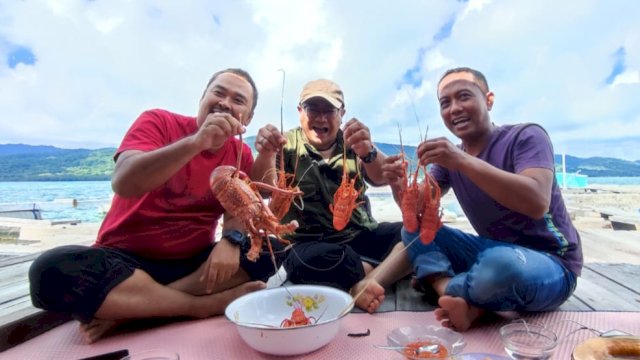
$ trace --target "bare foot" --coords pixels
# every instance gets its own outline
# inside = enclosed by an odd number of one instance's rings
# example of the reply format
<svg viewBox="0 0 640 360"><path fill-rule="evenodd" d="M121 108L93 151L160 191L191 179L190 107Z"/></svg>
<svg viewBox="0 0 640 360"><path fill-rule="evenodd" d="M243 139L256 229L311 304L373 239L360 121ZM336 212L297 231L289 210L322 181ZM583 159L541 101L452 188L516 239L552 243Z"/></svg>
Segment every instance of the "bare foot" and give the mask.
<svg viewBox="0 0 640 360"><path fill-rule="evenodd" d="M360 308L370 313L374 313L384 300L385 296L385 290L374 278L369 280L362 280L354 285L351 290L351 294L358 297L355 304Z"/></svg>
<svg viewBox="0 0 640 360"><path fill-rule="evenodd" d="M466 331L472 324L484 311L468 304L463 298L444 295L439 298L438 303L440 307L434 311L437 320L441 322L444 327L447 327L457 331Z"/></svg>
<svg viewBox="0 0 640 360"><path fill-rule="evenodd" d="M102 338L106 334L120 325L125 322L122 320L115 320L97 319L93 319L90 323L86 324L80 323L79 329L84 338L86 342L90 344Z"/></svg>
<svg viewBox="0 0 640 360"><path fill-rule="evenodd" d="M266 283L259 281L250 281L227 290L209 295L202 296L206 303L201 309L202 311L197 314L196 317L204 318L217 315L223 314L227 305L237 298L245 294L266 288Z"/></svg>

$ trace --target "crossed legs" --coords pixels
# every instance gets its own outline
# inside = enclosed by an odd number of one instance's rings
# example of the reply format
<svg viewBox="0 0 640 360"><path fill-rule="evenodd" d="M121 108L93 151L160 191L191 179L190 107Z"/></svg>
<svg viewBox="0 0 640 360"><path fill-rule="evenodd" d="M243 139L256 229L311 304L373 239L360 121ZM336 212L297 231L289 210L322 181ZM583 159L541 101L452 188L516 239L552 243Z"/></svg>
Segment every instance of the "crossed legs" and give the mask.
<svg viewBox="0 0 640 360"><path fill-rule="evenodd" d="M162 317L174 317L183 316L201 318L222 314L229 303L240 296L250 292L265 288L266 284L261 281L249 281L248 275L241 270L226 283L217 285L212 294L204 294L204 285L198 281L202 267L197 271L168 285L163 285L157 282L145 272L139 269L134 270L132 275L112 289L94 315L94 319L87 324L80 324L80 330L89 344L94 342L111 330L128 320L143 318Z"/></svg>

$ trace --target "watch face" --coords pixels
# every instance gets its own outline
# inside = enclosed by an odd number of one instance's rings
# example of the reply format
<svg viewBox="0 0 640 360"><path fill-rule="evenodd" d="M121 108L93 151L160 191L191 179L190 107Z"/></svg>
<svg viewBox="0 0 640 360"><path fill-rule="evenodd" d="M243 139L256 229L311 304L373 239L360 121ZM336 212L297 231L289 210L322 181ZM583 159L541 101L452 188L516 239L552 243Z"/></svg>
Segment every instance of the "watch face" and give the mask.
<svg viewBox="0 0 640 360"><path fill-rule="evenodd" d="M227 231L223 231L221 236L227 239L232 243L237 245L241 245L244 243L245 239L245 235L241 232L237 230L231 230Z"/></svg>
<svg viewBox="0 0 640 360"><path fill-rule="evenodd" d="M377 157L377 150L374 146L373 148L364 158L360 158L366 163L370 163L374 161Z"/></svg>

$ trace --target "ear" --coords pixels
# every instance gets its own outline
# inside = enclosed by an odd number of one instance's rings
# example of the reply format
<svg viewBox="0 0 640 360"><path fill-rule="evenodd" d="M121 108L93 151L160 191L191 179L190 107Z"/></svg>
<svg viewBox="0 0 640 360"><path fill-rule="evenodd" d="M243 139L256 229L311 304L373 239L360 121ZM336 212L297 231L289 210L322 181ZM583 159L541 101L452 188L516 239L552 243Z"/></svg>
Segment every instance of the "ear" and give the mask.
<svg viewBox="0 0 640 360"><path fill-rule="evenodd" d="M245 124L243 124L245 127L248 126L252 119L254 115L254 113L252 110L249 114L249 115L247 119L242 122Z"/></svg>
<svg viewBox="0 0 640 360"><path fill-rule="evenodd" d="M494 103L495 95L492 91L490 91L486 93L486 102L487 108L489 111L491 110Z"/></svg>

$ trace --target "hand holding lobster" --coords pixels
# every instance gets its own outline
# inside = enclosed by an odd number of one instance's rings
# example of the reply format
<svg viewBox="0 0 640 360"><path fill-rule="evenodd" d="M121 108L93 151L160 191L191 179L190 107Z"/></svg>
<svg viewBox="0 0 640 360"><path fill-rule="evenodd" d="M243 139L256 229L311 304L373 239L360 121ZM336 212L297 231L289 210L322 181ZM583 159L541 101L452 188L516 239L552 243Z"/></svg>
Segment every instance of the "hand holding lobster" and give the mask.
<svg viewBox="0 0 640 360"><path fill-rule="evenodd" d="M370 133L369 128L357 119L352 117L344 126L343 133L345 145L353 150L358 157L364 157L372 150L373 146Z"/></svg>
<svg viewBox="0 0 640 360"><path fill-rule="evenodd" d="M275 126L268 124L259 130L255 140L255 148L260 154L274 156L277 152L281 150L286 143L286 139Z"/></svg>
<svg viewBox="0 0 640 360"><path fill-rule="evenodd" d="M270 169L261 169L260 172L264 173L264 181L284 191L280 192L272 192L268 207L279 221L287 214L296 196L302 196L303 192L298 187L293 185L295 180L295 168L294 173L286 173L284 165L284 146L287 142L286 138L281 134L275 126L269 124L259 130L256 140L255 146L261 156L270 156ZM276 152L280 150L280 157L279 166L276 170Z"/></svg>
<svg viewBox="0 0 640 360"><path fill-rule="evenodd" d="M441 191L439 185L428 172L425 165L416 165L415 172L409 175L408 164L404 157L404 151L401 138L400 136L401 147L400 164L400 168L391 168L394 172L387 175L387 177L394 177L397 173L401 180L397 190L398 195L394 194L399 200L401 210L405 229L410 232L415 232L420 230L420 238L422 243L427 244L434 240L436 233L442 225L440 218L441 217L440 206ZM424 172L424 180L420 183L416 182L421 168ZM419 146L423 146L424 142Z"/></svg>
<svg viewBox="0 0 640 360"><path fill-rule="evenodd" d="M405 170L407 165L401 155L390 155L385 158L381 167L381 171L385 182L389 184L391 188L395 202L400 206L402 192L406 186L406 183L404 178Z"/></svg>
<svg viewBox="0 0 640 360"><path fill-rule="evenodd" d="M469 155L452 143L447 138L441 137L426 140L419 144L417 151L417 155L419 159L420 165L425 166L432 163L438 164L450 170L459 170L461 164L465 159Z"/></svg>
<svg viewBox="0 0 640 360"><path fill-rule="evenodd" d="M364 188L356 190L355 185L359 173L352 179L350 180L347 162L347 150L346 138L343 150L343 173L340 184L334 195L333 204L329 204L329 209L333 216L333 226L335 230L340 231L344 229L350 221L350 219L354 209L361 205L364 201L357 201ZM353 126L358 126L359 122L353 118L349 123ZM363 141L356 138L357 143L361 146ZM359 166L358 161L356 161L356 168ZM368 128L365 132L368 134ZM354 136L352 132L352 141ZM361 133L361 130L356 131Z"/></svg>
<svg viewBox="0 0 640 360"><path fill-rule="evenodd" d="M209 108L205 108L202 105L198 113L197 122L199 125L198 131L193 136L194 142L196 147L199 151L210 150L216 150L222 147L226 140L230 137L245 133L245 127L241 119L241 115L237 118L227 111L217 110L213 112L209 112Z"/></svg>
<svg viewBox="0 0 640 360"><path fill-rule="evenodd" d="M295 220L287 224L281 225L268 207L264 205L263 200L259 192L258 187L274 191L284 191L269 185L250 181L247 175L232 166L218 166L212 173L210 179L210 185L214 195L227 212L242 222L244 228L249 232L252 245L247 254L249 260L254 261L258 258L264 240L271 234L276 236L281 242L288 243L279 236L291 233L299 226ZM267 244L271 244L267 238Z"/></svg>

